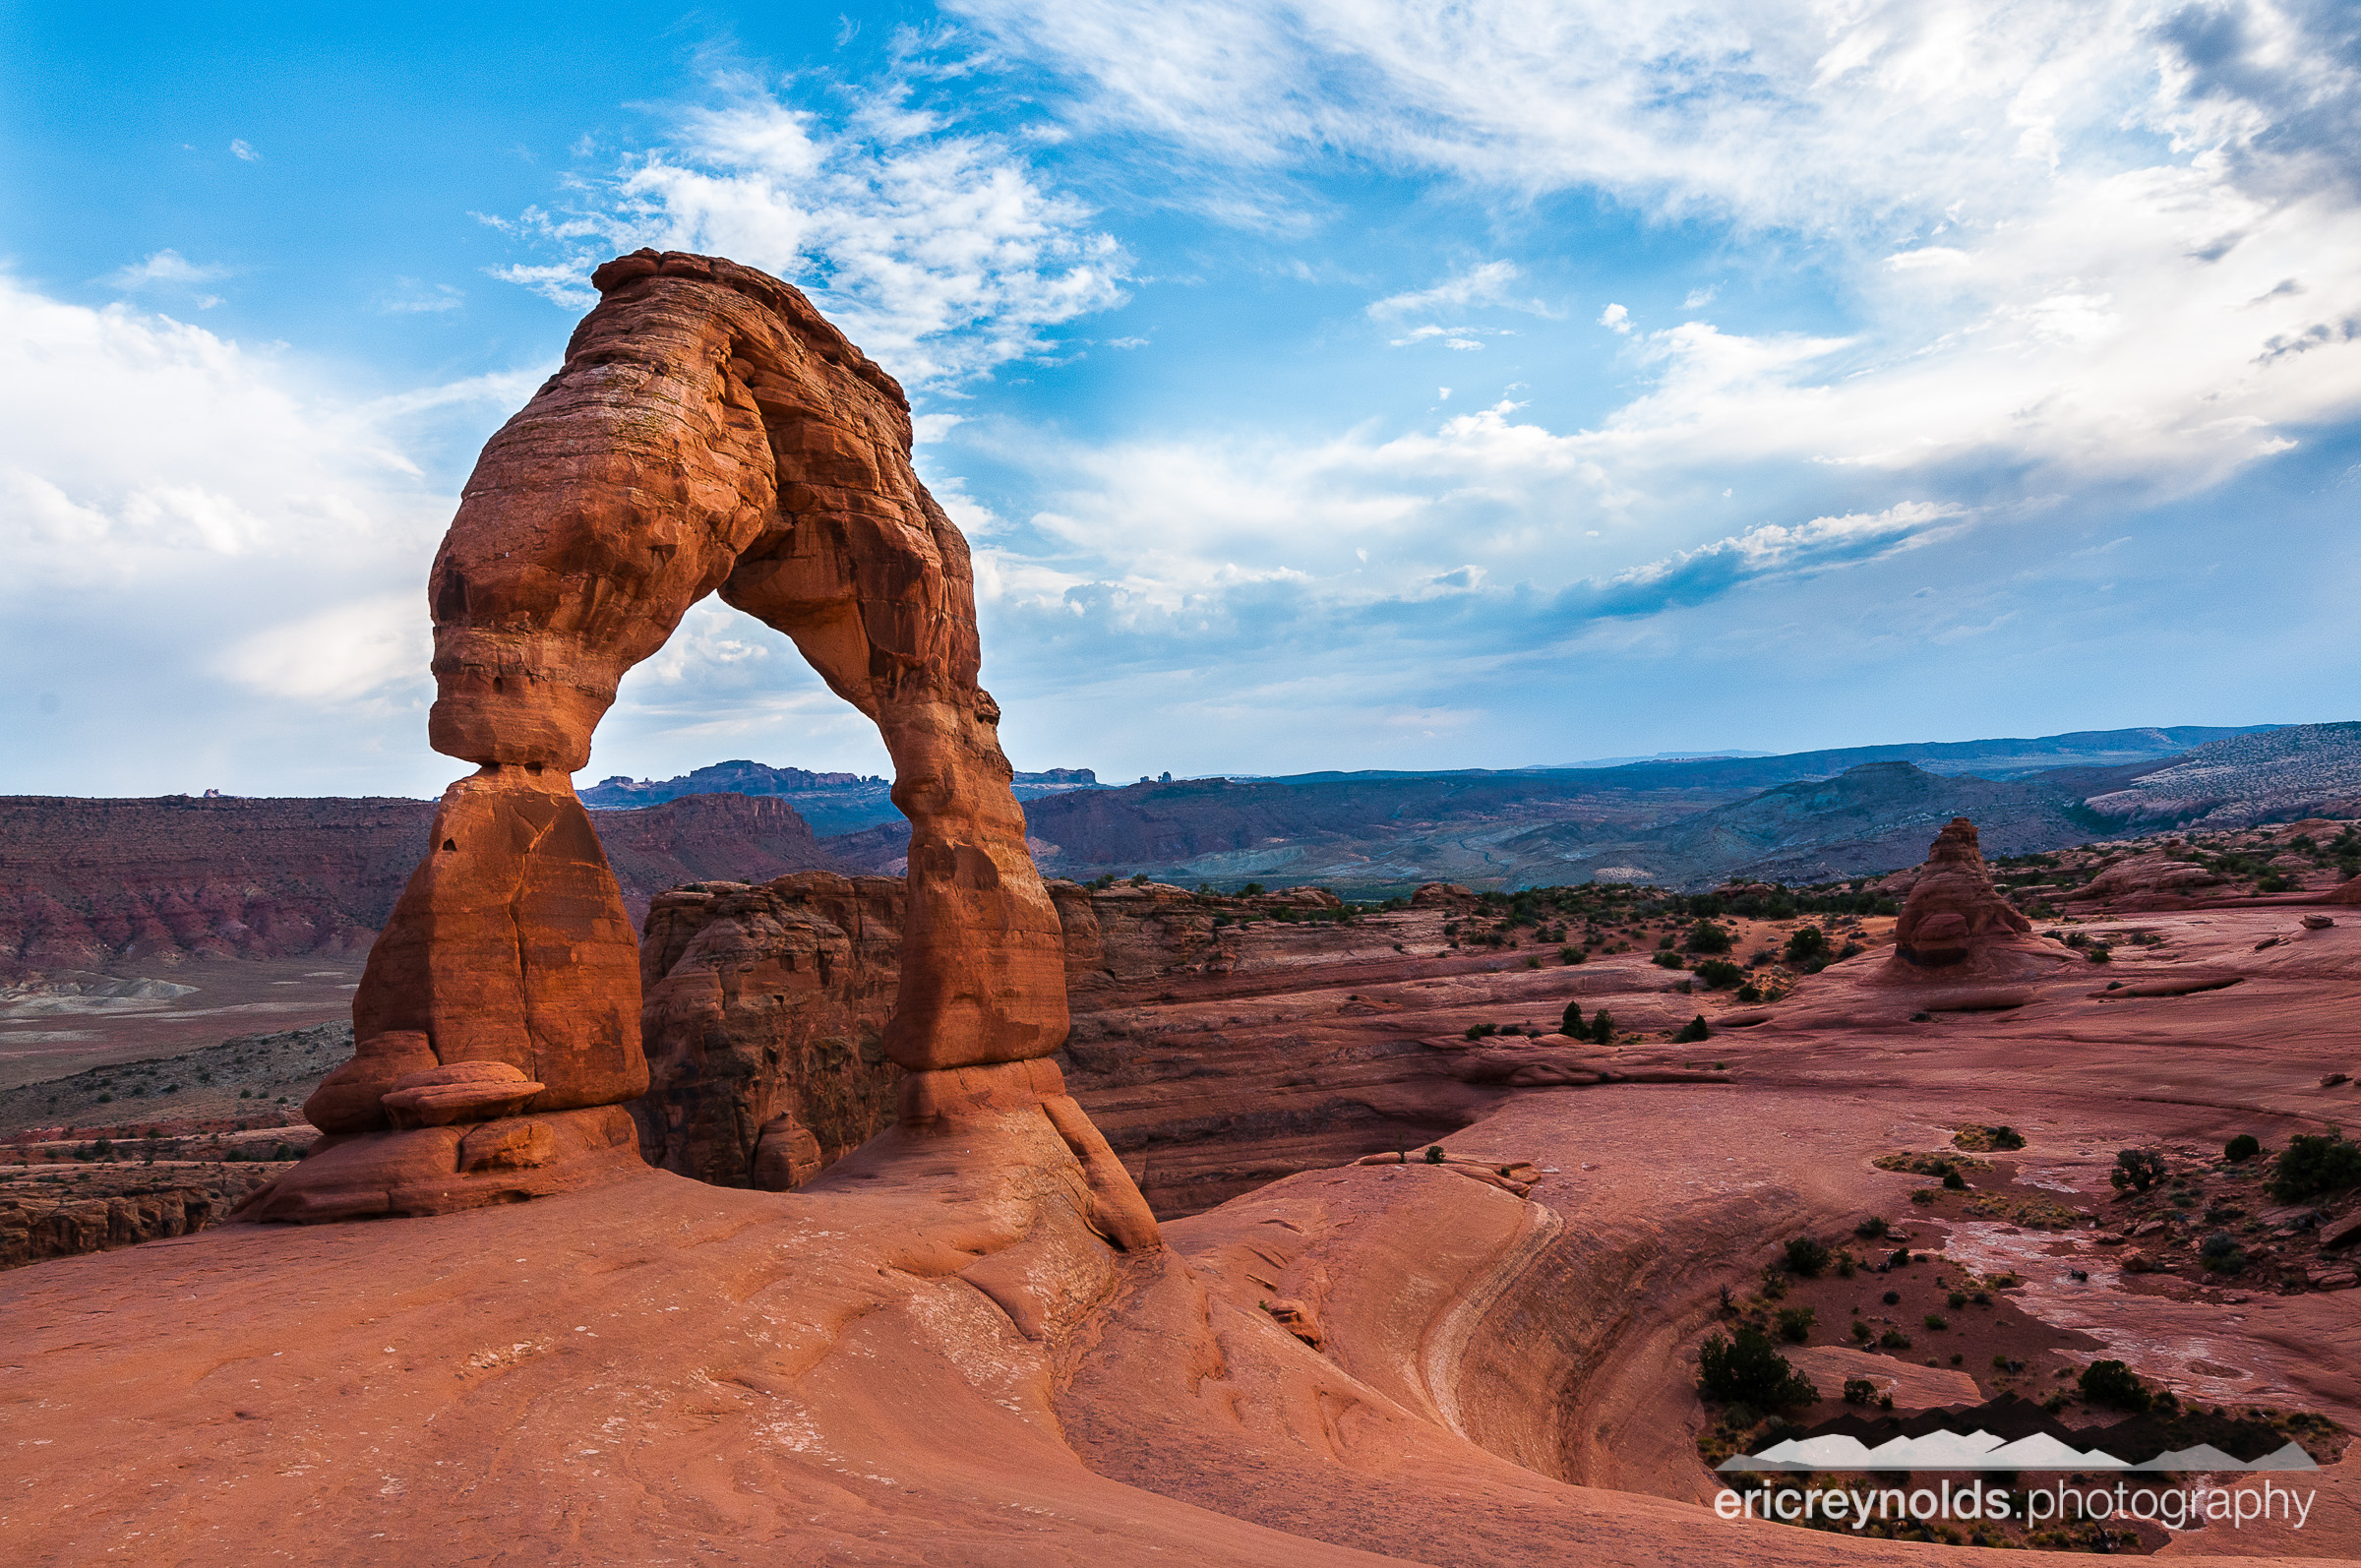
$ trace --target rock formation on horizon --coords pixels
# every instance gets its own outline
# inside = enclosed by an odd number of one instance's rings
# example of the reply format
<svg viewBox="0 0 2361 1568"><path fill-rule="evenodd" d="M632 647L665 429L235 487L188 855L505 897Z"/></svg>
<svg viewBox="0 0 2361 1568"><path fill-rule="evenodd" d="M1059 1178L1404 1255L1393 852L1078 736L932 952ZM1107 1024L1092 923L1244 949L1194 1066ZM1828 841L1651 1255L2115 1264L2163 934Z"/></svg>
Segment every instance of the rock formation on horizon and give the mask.
<svg viewBox="0 0 2361 1568"><path fill-rule="evenodd" d="M691 605L712 592L795 640L831 689L878 723L897 773L892 798L912 827L899 989L881 1049L902 1070L897 1120L912 1137L985 1127L1025 1142L1008 1119L1041 1116L1079 1168L1098 1230L1122 1245L1154 1245L1157 1229L1136 1189L1046 1060L1067 1033L1060 925L1028 852L992 697L977 685L980 656L967 542L910 469L911 424L903 392L790 285L724 260L643 249L595 271L601 302L574 332L564 368L486 446L429 577L438 694L428 725L434 749L480 765L446 793L421 863L374 948L354 1002L356 1055L306 1106L331 1141L248 1207L249 1218L301 1220L443 1212L559 1190L638 1156L626 1103L646 1089L637 946L605 856L571 783L625 672L663 646Z"/></svg>

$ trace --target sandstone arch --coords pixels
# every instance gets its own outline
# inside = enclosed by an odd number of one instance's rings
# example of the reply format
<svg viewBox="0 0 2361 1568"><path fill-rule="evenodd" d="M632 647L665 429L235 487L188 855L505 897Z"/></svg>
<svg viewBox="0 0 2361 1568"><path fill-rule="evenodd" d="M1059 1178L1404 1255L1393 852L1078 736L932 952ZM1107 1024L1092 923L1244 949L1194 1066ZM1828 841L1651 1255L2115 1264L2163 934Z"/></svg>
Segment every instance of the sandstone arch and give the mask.
<svg viewBox="0 0 2361 1568"><path fill-rule="evenodd" d="M306 1109L338 1143L265 1192L249 1212L262 1219L430 1212L549 1191L633 1155L623 1103L645 1091L636 941L572 781L625 672L662 647L692 604L712 593L789 635L830 688L877 722L895 765L894 801L913 823L900 990L883 1048L907 1072L900 1106L904 1129L946 1126L972 1116L1045 1116L1084 1171L1105 1231L1134 1245L1156 1236L1145 1204L1045 1060L1066 1035L1061 929L1028 852L981 664L967 543L911 470L909 408L900 389L790 285L721 259L641 250L592 274L603 299L574 332L562 370L487 444L431 572L435 750L480 765L446 794L427 854L371 955L354 1006L357 1053Z"/></svg>

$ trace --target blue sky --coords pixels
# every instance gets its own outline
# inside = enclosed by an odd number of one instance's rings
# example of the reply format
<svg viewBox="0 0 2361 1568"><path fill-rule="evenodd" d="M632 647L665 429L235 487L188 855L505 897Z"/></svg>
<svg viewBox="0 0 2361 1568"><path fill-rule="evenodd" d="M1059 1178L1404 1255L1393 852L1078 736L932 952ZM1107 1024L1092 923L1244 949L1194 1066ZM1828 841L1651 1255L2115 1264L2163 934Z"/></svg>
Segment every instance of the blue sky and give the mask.
<svg viewBox="0 0 2361 1568"><path fill-rule="evenodd" d="M1182 773L1510 765L1713 747L1770 751L2136 725L2352 718L2361 446L2361 21L2337 4L1380 3L1376 0L951 0L943 6L236 8L129 7L104 30L58 4L0 17L0 546L2 791L431 794L458 769L424 748L425 569L478 447L557 364L596 261L643 243L725 253L797 281L913 392L923 473L976 543L987 668L1017 766ZM665 775L725 757L878 770L882 750L776 637L712 601L627 683L588 774Z"/></svg>

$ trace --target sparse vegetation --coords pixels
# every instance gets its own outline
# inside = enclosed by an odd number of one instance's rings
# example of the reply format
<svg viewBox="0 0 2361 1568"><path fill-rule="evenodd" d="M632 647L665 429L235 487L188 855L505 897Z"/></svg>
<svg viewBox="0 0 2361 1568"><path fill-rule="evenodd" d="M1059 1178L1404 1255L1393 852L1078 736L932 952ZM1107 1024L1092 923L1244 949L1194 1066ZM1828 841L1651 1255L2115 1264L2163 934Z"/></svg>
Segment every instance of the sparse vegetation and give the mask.
<svg viewBox="0 0 2361 1568"><path fill-rule="evenodd" d="M2164 1175L2165 1167L2161 1153L2152 1149L2125 1149L2118 1152L2114 1169L2110 1173L2110 1181L2119 1190L2147 1191Z"/></svg>
<svg viewBox="0 0 2361 1568"><path fill-rule="evenodd" d="M1704 1398L1728 1403L1742 1403L1759 1409L1773 1410L1813 1403L1819 1399L1817 1387L1796 1371L1761 1330L1741 1325L1729 1340L1717 1333L1700 1350L1698 1388Z"/></svg>
<svg viewBox="0 0 2361 1568"><path fill-rule="evenodd" d="M1787 1240L1785 1245L1785 1265L1790 1273L1806 1278L1816 1278L1828 1268L1831 1260L1830 1249L1820 1241L1810 1236L1797 1236Z"/></svg>
<svg viewBox="0 0 2361 1568"><path fill-rule="evenodd" d="M2326 1134L2295 1134L2276 1161L2270 1186L2274 1196L2291 1201L2361 1184L2361 1147L2333 1130Z"/></svg>
<svg viewBox="0 0 2361 1568"><path fill-rule="evenodd" d="M2154 1402L2153 1392L2121 1360L2106 1359L2093 1362L2081 1373L2078 1383L2083 1398L2090 1404L2132 1412L2147 1411Z"/></svg>

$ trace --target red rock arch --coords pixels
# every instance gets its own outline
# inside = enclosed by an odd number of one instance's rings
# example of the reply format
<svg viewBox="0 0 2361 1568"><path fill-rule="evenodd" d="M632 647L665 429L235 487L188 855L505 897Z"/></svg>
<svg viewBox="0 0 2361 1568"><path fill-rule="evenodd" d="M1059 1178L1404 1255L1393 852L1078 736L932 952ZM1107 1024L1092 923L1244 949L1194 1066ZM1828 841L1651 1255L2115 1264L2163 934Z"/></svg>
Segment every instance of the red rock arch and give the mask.
<svg viewBox="0 0 2361 1568"><path fill-rule="evenodd" d="M903 1069L906 1129L1038 1105L1086 1171L1110 1232L1152 1242L1146 1207L1046 1062L1067 1031L1059 920L1026 850L993 700L984 690L967 543L912 471L909 406L899 388L788 284L720 259L641 250L592 274L603 299L573 334L564 366L486 446L433 567L428 591L435 627L433 747L481 769L447 792L428 852L372 953L354 1007L358 1052L306 1108L327 1132L351 1139L271 1188L254 1212L269 1219L435 1210L552 1189L622 1156L631 1134L618 1105L644 1092L636 943L602 854L571 785L625 673L661 647L693 604L711 593L788 634L832 690L877 722L895 765L894 801L912 822L901 986L883 1047Z"/></svg>

